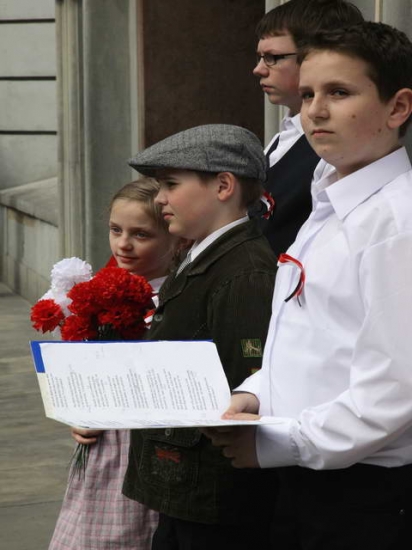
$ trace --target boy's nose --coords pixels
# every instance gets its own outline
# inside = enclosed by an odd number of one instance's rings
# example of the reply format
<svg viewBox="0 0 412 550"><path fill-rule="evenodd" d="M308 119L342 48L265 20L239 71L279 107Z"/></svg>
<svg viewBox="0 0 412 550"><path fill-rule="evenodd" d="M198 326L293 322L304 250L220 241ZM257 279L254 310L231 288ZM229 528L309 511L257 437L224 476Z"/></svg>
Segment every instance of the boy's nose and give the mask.
<svg viewBox="0 0 412 550"><path fill-rule="evenodd" d="M264 62L262 58L261 57L252 71L255 76L267 76L269 73L269 69Z"/></svg>
<svg viewBox="0 0 412 550"><path fill-rule="evenodd" d="M161 205L166 203L165 197L163 192L164 191L160 190L159 191L155 197L154 200L155 203Z"/></svg>
<svg viewBox="0 0 412 550"><path fill-rule="evenodd" d="M308 109L307 113L309 118L313 119L320 118L328 118L328 111L326 101L322 98L318 98L315 96L312 100Z"/></svg>

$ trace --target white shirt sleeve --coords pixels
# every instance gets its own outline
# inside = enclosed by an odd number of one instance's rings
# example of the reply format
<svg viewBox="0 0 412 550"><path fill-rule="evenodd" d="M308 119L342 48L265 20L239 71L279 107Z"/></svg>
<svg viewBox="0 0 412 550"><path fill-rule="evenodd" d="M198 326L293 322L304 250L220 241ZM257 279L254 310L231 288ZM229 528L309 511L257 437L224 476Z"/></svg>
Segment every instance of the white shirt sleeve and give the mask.
<svg viewBox="0 0 412 550"><path fill-rule="evenodd" d="M258 371L244 380L241 385L237 387L234 391L239 392L253 393L259 400L261 377L261 370Z"/></svg>

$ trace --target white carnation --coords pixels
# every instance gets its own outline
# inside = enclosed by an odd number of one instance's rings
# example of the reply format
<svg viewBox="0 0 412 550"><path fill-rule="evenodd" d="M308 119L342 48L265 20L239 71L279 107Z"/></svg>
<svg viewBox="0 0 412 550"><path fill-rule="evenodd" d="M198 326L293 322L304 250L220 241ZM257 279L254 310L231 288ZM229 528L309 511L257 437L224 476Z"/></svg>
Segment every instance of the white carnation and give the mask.
<svg viewBox="0 0 412 550"><path fill-rule="evenodd" d="M80 282L85 282L91 279L92 275L92 268L90 264L76 257L66 258L56 263L51 272L51 290L57 294L66 293L76 284Z"/></svg>

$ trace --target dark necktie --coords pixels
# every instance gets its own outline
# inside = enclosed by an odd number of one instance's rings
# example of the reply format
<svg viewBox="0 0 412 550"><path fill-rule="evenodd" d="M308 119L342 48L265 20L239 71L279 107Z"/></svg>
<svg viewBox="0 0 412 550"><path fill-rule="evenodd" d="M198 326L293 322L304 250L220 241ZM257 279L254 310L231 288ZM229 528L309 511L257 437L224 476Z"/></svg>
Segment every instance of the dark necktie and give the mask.
<svg viewBox="0 0 412 550"><path fill-rule="evenodd" d="M279 143L279 135L272 144L266 154L266 158L269 159L270 154L276 149Z"/></svg>

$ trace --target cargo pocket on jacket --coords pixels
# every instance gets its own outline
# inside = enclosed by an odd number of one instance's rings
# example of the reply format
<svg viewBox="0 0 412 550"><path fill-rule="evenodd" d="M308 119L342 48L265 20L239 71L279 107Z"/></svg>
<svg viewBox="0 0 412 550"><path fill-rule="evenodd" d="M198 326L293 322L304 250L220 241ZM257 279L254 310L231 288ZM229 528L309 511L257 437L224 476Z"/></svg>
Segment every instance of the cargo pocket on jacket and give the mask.
<svg viewBox="0 0 412 550"><path fill-rule="evenodd" d="M169 430L164 431L156 430L156 435L148 434L143 437L143 441L139 471L142 483L161 493L168 487L174 491L185 492L191 491L197 484L199 468L199 458L200 448L198 444L201 436L197 430Z"/></svg>

